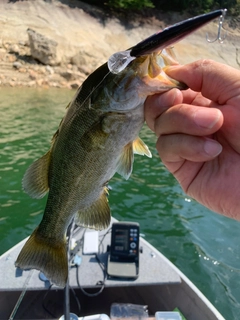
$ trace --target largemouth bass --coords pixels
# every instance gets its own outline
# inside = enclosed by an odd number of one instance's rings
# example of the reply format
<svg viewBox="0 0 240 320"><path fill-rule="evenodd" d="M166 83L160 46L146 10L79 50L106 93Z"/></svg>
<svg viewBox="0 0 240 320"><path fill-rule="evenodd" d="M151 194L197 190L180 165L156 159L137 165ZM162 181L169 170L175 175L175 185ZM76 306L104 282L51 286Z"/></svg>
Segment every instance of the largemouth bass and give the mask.
<svg viewBox="0 0 240 320"><path fill-rule="evenodd" d="M41 270L49 280L61 287L65 286L68 275L68 266L66 244L66 230L74 217L76 223L87 228L102 229L108 227L111 218L107 195L108 195L108 182L116 172L128 179L131 174L135 154L145 155L151 157L149 149L138 136L144 122L144 103L147 96L167 91L173 88L185 89L186 86L167 76L165 72L167 67L177 63L172 54L172 49L163 49L160 44L153 41L159 38L160 33L132 48L135 52L134 58L119 74L110 72L107 63L101 66L85 80L68 107L66 114L52 140L50 150L41 158L33 163L27 170L23 179L23 188L32 198L41 198L49 191L47 202L42 221L32 234L24 246L17 259L16 266L23 269L32 268ZM148 46L150 39L152 43L152 53Z"/></svg>

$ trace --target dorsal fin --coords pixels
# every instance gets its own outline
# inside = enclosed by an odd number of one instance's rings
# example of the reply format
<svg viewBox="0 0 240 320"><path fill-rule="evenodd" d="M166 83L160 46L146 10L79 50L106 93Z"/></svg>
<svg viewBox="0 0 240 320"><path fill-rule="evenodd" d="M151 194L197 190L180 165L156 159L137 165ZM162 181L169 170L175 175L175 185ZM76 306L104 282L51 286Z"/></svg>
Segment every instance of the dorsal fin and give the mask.
<svg viewBox="0 0 240 320"><path fill-rule="evenodd" d="M25 192L29 194L32 198L42 198L47 192L49 188L48 183L48 176L51 153L50 151L47 153L42 157L34 162L33 163L27 170L23 178L22 185Z"/></svg>

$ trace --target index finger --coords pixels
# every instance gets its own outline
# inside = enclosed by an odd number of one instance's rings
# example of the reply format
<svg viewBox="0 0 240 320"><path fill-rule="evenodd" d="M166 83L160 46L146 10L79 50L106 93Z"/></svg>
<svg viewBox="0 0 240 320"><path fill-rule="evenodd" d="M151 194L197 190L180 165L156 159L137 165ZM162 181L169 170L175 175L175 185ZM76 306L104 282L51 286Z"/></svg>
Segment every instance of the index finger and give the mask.
<svg viewBox="0 0 240 320"><path fill-rule="evenodd" d="M181 103L183 98L182 96L182 92L175 88L162 94L158 94L150 96L146 99L145 104L144 112L145 114L145 119L147 123L147 124L152 131L155 131L155 123L156 119L170 107L176 104L177 104Z"/></svg>
<svg viewBox="0 0 240 320"><path fill-rule="evenodd" d="M188 85L193 91L201 92L203 96L221 105L226 103L230 99L234 98L235 96L239 96L240 80L240 71L229 66L210 60L198 60L198 61L182 66L176 66L170 67L166 69L166 73L171 77Z"/></svg>

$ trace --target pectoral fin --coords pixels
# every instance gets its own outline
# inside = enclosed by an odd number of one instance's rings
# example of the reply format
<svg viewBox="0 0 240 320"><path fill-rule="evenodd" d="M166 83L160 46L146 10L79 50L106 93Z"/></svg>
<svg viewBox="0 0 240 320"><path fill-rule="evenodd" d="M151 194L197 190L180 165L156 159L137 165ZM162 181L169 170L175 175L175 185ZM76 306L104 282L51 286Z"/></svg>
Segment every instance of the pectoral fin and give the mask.
<svg viewBox="0 0 240 320"><path fill-rule="evenodd" d="M116 171L126 179L130 177L132 170L134 158L134 154L145 155L151 158L152 157L151 153L149 149L143 141L138 137L137 139L136 139L132 142L127 144L124 148L122 153L121 154L117 164L117 168Z"/></svg>
<svg viewBox="0 0 240 320"><path fill-rule="evenodd" d="M108 194L107 188L104 188L104 190L102 194L96 202L95 202L89 207L83 210L79 210L76 215L75 218L75 222L79 225L88 228L92 228L97 230L101 230L106 228L109 226L111 218L110 209L108 202L107 196Z"/></svg>
<svg viewBox="0 0 240 320"><path fill-rule="evenodd" d="M116 171L126 179L128 179L131 174L133 165L134 158L133 149L133 143L131 142L132 143L128 143L124 148L122 153L121 154L117 164L117 168Z"/></svg>
<svg viewBox="0 0 240 320"><path fill-rule="evenodd" d="M34 162L33 163L27 170L24 176L22 183L23 188L25 192L29 194L32 198L42 198L47 192L49 188L48 183L48 178L49 166L51 153L50 151L47 153L42 157Z"/></svg>
<svg viewBox="0 0 240 320"><path fill-rule="evenodd" d="M147 145L138 137L138 138L133 141L133 151L135 154L144 155L145 155L150 158L152 157L152 155Z"/></svg>

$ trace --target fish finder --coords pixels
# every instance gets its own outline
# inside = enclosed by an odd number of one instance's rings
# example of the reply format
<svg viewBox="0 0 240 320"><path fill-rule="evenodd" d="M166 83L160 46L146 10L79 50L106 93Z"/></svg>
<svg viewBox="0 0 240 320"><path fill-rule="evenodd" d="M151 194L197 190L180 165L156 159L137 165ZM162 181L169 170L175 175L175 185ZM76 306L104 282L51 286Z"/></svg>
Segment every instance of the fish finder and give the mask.
<svg viewBox="0 0 240 320"><path fill-rule="evenodd" d="M120 278L136 279L138 277L139 269L139 224L134 222L121 222L117 223L113 223L112 226L111 244L110 251L108 258L107 272L109 277Z"/></svg>

